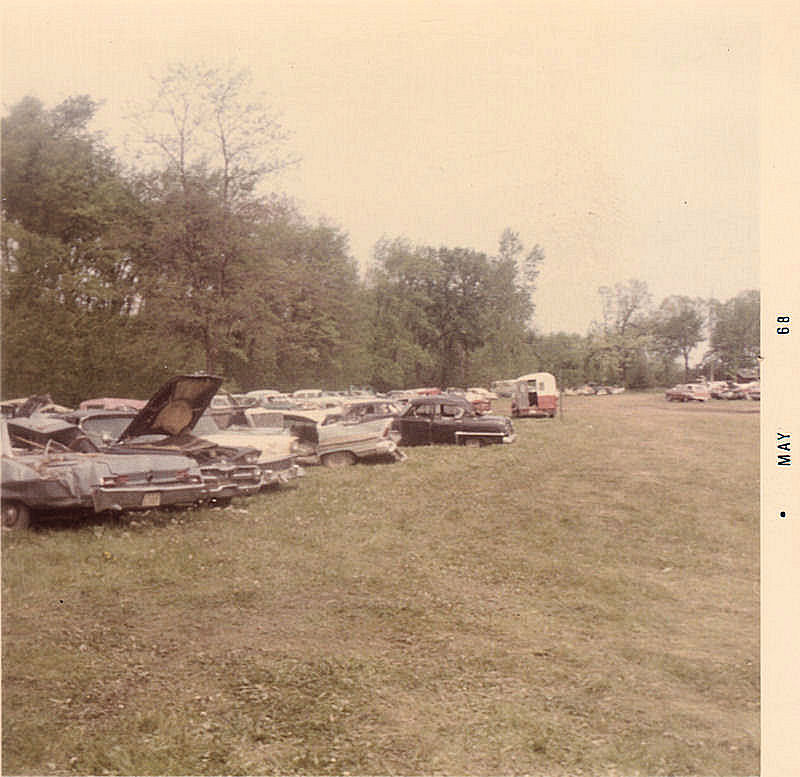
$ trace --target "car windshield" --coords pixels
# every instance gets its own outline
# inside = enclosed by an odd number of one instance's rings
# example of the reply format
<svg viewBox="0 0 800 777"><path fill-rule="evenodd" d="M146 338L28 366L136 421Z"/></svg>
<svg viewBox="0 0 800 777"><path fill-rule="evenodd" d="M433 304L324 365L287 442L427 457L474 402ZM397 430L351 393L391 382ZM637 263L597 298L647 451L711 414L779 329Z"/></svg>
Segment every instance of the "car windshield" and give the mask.
<svg viewBox="0 0 800 777"><path fill-rule="evenodd" d="M256 428L265 429L282 430L284 425L283 415L279 413L269 412L251 412L247 414L250 421L250 425Z"/></svg>
<svg viewBox="0 0 800 777"><path fill-rule="evenodd" d="M131 422L133 416L112 416L104 417L99 416L86 418L81 426L86 435L96 443L101 444L116 441Z"/></svg>
<svg viewBox="0 0 800 777"><path fill-rule="evenodd" d="M217 423L211 414L206 411L199 419L193 430L196 435L200 436L214 434L218 434L221 430Z"/></svg>
<svg viewBox="0 0 800 777"><path fill-rule="evenodd" d="M441 415L444 417L459 417L463 415L467 414L465 408L459 405L449 404L443 404L441 407Z"/></svg>

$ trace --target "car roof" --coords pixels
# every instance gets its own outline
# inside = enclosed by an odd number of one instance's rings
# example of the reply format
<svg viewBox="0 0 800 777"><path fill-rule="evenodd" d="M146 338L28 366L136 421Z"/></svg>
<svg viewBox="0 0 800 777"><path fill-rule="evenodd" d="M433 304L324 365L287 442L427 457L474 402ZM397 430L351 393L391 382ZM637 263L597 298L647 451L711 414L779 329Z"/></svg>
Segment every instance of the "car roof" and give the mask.
<svg viewBox="0 0 800 777"><path fill-rule="evenodd" d="M82 420L88 418L105 417L118 418L116 417L132 418L136 415L136 411L129 409L111 409L90 408L86 409L80 409L71 411L60 415L64 418Z"/></svg>
<svg viewBox="0 0 800 777"><path fill-rule="evenodd" d="M427 405L436 405L445 402L453 404L458 404L470 408L472 407L471 403L463 397L457 396L450 394L440 394L436 395L421 396L411 399L409 404L414 406Z"/></svg>

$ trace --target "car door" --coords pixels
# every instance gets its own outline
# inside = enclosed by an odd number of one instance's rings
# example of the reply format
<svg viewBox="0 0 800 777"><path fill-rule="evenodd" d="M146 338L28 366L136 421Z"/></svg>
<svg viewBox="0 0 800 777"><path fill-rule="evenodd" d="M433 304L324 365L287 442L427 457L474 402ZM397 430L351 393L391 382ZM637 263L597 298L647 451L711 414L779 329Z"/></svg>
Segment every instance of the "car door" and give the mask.
<svg viewBox="0 0 800 777"><path fill-rule="evenodd" d="M462 429L463 424L462 419L465 413L465 409L458 404L444 402L435 406L437 411L433 419L432 426L432 442L437 443L452 444L457 441L456 433Z"/></svg>
<svg viewBox="0 0 800 777"><path fill-rule="evenodd" d="M431 440L431 425L435 411L435 405L424 404L411 407L400 419L400 427L403 443L409 445L429 444Z"/></svg>

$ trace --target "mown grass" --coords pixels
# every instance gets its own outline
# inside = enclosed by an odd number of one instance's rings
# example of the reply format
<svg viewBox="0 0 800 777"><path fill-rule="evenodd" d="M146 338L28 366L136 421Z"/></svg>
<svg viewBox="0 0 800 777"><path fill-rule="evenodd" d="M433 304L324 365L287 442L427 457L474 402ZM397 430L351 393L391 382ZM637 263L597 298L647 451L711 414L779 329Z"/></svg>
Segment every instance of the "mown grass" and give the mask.
<svg viewBox="0 0 800 777"><path fill-rule="evenodd" d="M114 520L44 525L29 534L3 536L3 773L18 774L757 774L759 761L758 534L758 416L754 402L672 406L657 395L568 398L563 419L517 421L518 443L482 449L414 448L405 463L310 471L296 487L255 497L224 510L160 512Z"/></svg>

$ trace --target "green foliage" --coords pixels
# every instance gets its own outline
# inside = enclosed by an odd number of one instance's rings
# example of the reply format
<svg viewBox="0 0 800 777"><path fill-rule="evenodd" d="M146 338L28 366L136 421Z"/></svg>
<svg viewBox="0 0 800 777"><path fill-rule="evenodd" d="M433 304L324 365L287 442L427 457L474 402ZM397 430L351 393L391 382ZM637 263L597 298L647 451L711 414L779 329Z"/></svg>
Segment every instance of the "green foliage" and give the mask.
<svg viewBox="0 0 800 777"><path fill-rule="evenodd" d="M586 338L580 335L561 332L552 334L537 336L532 344L534 357L530 363L535 364L538 371L550 372L558 379L559 385L572 387L581 385L589 379L586 374L586 364L589 344Z"/></svg>
<svg viewBox="0 0 800 777"><path fill-rule="evenodd" d="M527 324L534 309L530 297L542 253L538 246L523 259L524 248L515 233L507 229L501 237L499 255L493 258L469 249L459 248L412 246L402 239L380 241L375 248L372 281L376 303L373 329L374 385L386 387L432 384L442 386L487 383L496 376L522 367L526 360L529 332Z"/></svg>
<svg viewBox="0 0 800 777"><path fill-rule="evenodd" d="M138 204L101 139L85 130L97 106L87 96L69 99L49 112L34 98L23 99L2 121L2 173L4 184L3 240L2 247L4 337L3 358L4 392L11 395L47 390L69 403L98 388L114 385L119 362L116 356L137 303L136 276L126 249L129 233L125 223Z"/></svg>
<svg viewBox="0 0 800 777"><path fill-rule="evenodd" d="M341 388L364 380L368 369L363 362L361 351L366 334L368 310L361 294L356 265L349 255L347 236L339 229L324 223L310 224L296 211L285 205L265 227L262 234L263 250L277 261L277 272L263 279L260 292L266 298L277 325L273 338L275 365L270 384L287 389L304 385L315 386L320 383Z"/></svg>
<svg viewBox="0 0 800 777"><path fill-rule="evenodd" d="M645 282L633 279L624 283L618 283L612 288L602 286L599 290L603 305L603 317L601 322L595 322L590 333L590 341L587 366L593 375L599 376L599 382L614 383L627 387L647 385L647 353L652 341L647 315L651 298Z"/></svg>
<svg viewBox="0 0 800 777"><path fill-rule="evenodd" d="M670 296L662 302L653 319L652 326L656 352L660 355L666 372L669 368L669 363L679 356L683 357L684 367L683 382L689 381L689 357L692 350L703 340L705 319L703 312L704 301L683 296Z"/></svg>
<svg viewBox="0 0 800 777"><path fill-rule="evenodd" d="M690 352L702 341L705 306L710 306L711 345L704 364L720 376L757 365L759 341L759 298L752 290L724 303L669 296L651 316L647 284L637 280L600 289L604 314L586 336L570 334L535 335L533 295L544 254L539 244L528 250L513 229L503 230L495 257L463 247L413 246L403 238L379 240L366 282L361 281L344 231L322 220L311 224L288 199L263 194L269 175L296 161L283 151L288 136L260 101L251 99L247 72L177 65L156 82L155 97L132 118L147 149L155 152L149 168L125 173L101 137L88 129L98 106L89 96L75 96L48 110L32 96L11 107L2 121L2 173L4 192L2 227L3 396L48 392L67 405L93 395L147 396L165 379L178 372L203 370L224 374L229 389L371 386L379 390L420 385L477 385L541 369L556 374L566 386L591 381L643 387L678 379L676 360L682 356L684 380L688 377Z"/></svg>
<svg viewBox="0 0 800 777"><path fill-rule="evenodd" d="M713 365L717 374L735 379L737 371L744 369L751 369L757 366L760 350L760 296L757 290L748 290L723 303L711 301L711 315L712 327L710 352L706 355L706 362Z"/></svg>

